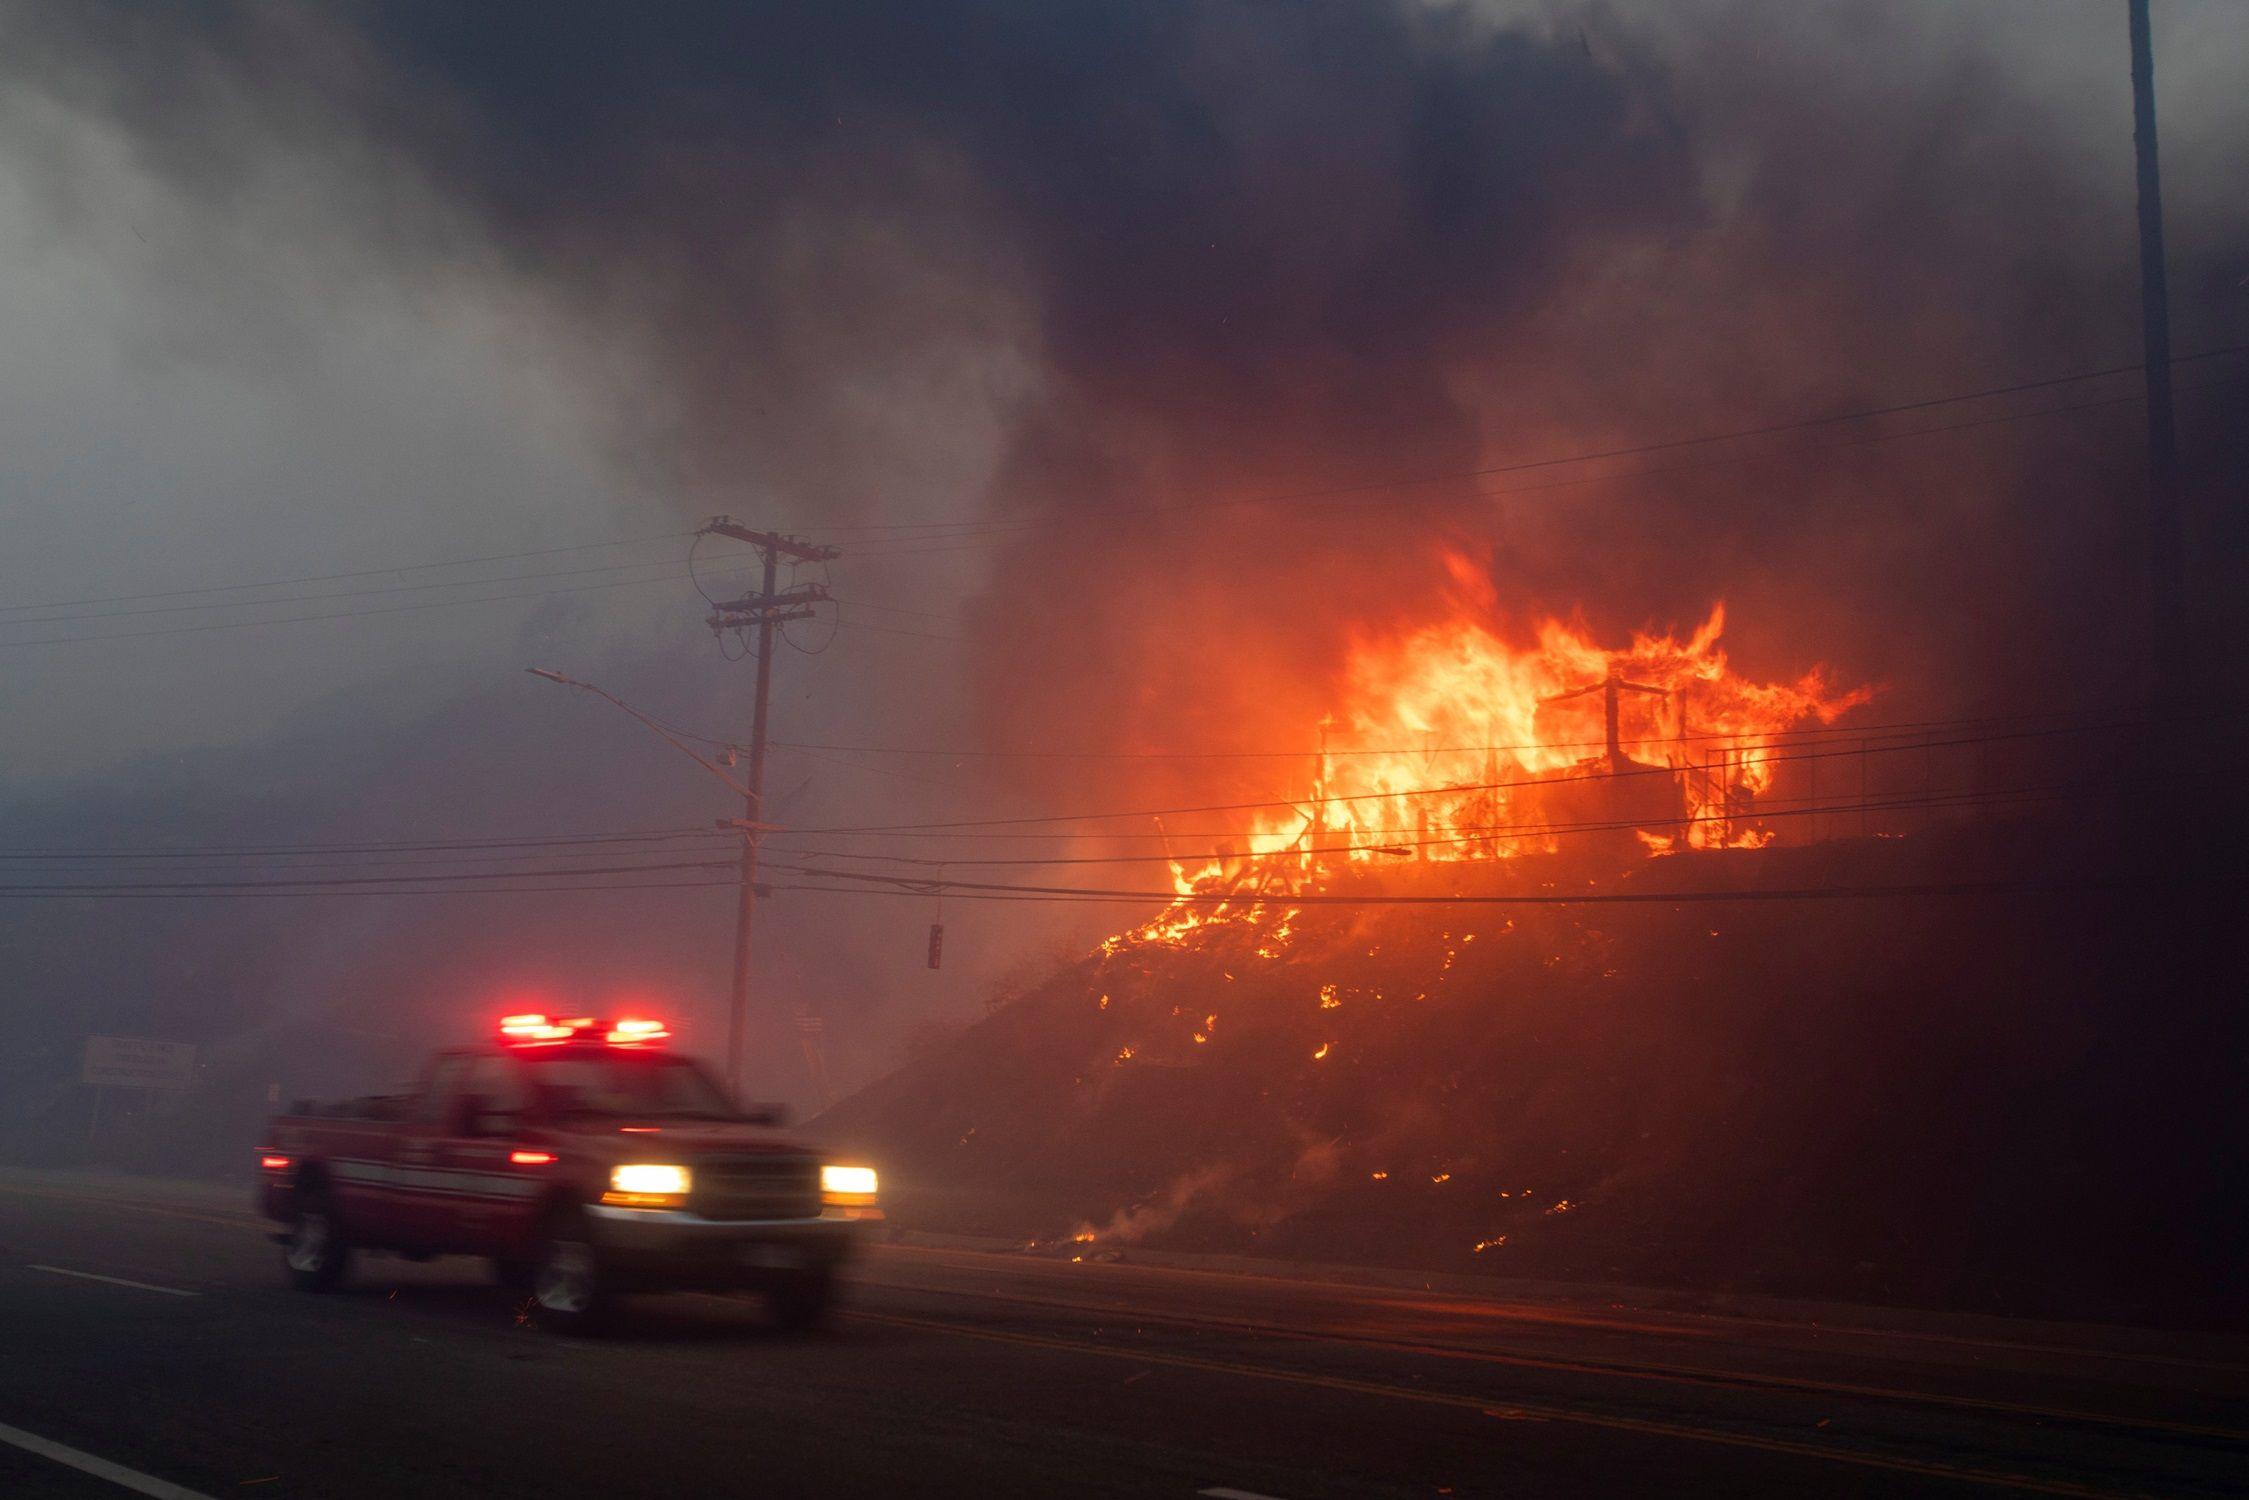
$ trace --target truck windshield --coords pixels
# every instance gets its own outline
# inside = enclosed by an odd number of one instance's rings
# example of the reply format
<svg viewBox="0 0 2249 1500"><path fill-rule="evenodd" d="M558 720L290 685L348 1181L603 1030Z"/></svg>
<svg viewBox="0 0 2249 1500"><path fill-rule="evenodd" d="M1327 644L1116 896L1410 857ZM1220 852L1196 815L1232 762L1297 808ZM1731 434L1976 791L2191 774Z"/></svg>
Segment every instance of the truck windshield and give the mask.
<svg viewBox="0 0 2249 1500"><path fill-rule="evenodd" d="M680 1057L607 1054L546 1056L534 1059L528 1071L541 1105L552 1112L647 1117L731 1118L736 1112L721 1091L695 1063Z"/></svg>

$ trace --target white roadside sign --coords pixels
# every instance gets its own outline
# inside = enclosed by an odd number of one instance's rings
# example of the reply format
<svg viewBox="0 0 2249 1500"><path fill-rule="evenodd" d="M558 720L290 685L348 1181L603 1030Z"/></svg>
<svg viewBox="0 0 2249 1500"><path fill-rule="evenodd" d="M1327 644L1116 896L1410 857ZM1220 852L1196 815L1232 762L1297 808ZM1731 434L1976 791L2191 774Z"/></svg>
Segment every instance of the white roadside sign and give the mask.
<svg viewBox="0 0 2249 1500"><path fill-rule="evenodd" d="M82 1077L87 1084L144 1088L184 1089L193 1085L196 1049L193 1044L139 1038L92 1036L87 1038Z"/></svg>

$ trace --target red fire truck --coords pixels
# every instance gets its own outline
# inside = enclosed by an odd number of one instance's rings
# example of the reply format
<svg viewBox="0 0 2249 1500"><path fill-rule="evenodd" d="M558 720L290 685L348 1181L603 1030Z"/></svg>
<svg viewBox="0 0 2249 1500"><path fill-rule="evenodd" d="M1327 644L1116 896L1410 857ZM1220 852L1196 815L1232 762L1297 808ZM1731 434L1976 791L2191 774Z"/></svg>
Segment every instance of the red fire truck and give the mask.
<svg viewBox="0 0 2249 1500"><path fill-rule="evenodd" d="M260 1156L261 1211L279 1223L288 1274L299 1288L328 1291L341 1283L356 1251L388 1251L419 1259L452 1253L487 1257L504 1285L528 1291L542 1321L565 1330L591 1329L623 1292L650 1290L762 1290L786 1327L815 1323L830 1305L837 1268L880 1215L872 1168L826 1160L780 1132L777 1114L739 1111L701 1065L668 1049L666 1025L639 1017L605 1021L526 1014L505 1017L491 1042L438 1052L411 1091L322 1105L301 1103L271 1122Z"/></svg>

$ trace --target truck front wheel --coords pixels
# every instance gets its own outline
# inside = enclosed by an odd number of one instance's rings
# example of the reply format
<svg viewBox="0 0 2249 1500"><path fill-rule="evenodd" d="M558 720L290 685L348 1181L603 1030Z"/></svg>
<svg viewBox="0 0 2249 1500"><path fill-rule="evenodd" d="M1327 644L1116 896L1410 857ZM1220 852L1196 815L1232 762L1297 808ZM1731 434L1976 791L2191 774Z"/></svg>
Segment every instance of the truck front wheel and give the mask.
<svg viewBox="0 0 2249 1500"><path fill-rule="evenodd" d="M352 1251L324 1194L304 1199L285 1250L285 1262L292 1284L299 1290L333 1291L346 1276Z"/></svg>
<svg viewBox="0 0 2249 1500"><path fill-rule="evenodd" d="M530 1290L542 1324L565 1334L595 1332L605 1319L611 1300L604 1281L586 1215L574 1209L560 1209L549 1215L540 1232L531 1263Z"/></svg>

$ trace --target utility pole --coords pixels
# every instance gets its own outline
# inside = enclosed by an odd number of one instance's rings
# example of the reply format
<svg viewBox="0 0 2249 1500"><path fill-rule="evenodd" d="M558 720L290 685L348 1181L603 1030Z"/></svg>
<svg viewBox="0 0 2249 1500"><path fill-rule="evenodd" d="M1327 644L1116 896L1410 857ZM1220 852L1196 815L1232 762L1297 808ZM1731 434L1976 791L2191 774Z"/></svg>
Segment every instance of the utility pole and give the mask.
<svg viewBox="0 0 2249 1500"><path fill-rule="evenodd" d="M2148 445L2151 689L2156 713L2179 710L2178 694L2192 679L2187 652L2178 448L2174 419L2167 288L2160 189L2149 0L2128 0L2134 119Z"/></svg>
<svg viewBox="0 0 2249 1500"><path fill-rule="evenodd" d="M823 585L810 584L778 590L778 564L783 557L802 562L828 561L839 555L836 548L811 545L793 537L750 529L723 516L711 519L699 532L750 544L762 559L762 587L758 592L716 604L707 621L714 633L756 627L756 680L730 993L727 1080L729 1092L738 1102L742 1097L758 851L764 824L762 800L774 635L787 622L812 616L815 605L830 598Z"/></svg>

